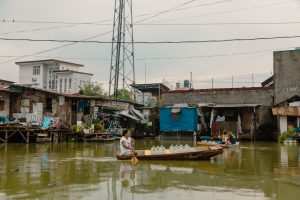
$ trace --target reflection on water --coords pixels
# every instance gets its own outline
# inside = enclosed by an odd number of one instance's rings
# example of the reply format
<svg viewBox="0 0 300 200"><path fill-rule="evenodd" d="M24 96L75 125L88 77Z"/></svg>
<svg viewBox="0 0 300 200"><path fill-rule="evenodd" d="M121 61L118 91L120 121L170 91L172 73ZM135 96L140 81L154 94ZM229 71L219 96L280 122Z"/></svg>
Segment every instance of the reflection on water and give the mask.
<svg viewBox="0 0 300 200"><path fill-rule="evenodd" d="M16 144L0 145L0 199L121 199L156 199L160 198L169 199L198 199L202 198L227 200L234 199L283 199L298 199L300 195L300 145L281 145L274 143L243 143L240 148L233 148L225 149L223 153L207 161L139 161L136 165L132 165L130 161L119 161L114 157L117 143L104 144L78 144L74 143L54 144L32 144L28 145ZM166 146L178 144L178 141L165 141L161 142L154 140L136 140L136 149L149 149L153 146L162 144ZM180 144L192 144L188 141Z"/></svg>

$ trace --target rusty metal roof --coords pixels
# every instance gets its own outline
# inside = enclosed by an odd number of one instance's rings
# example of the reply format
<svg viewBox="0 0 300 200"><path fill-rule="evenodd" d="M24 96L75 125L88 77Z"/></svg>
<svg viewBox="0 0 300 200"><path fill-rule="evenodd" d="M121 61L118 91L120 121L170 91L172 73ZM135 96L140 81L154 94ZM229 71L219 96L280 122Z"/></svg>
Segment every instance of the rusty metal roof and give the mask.
<svg viewBox="0 0 300 200"><path fill-rule="evenodd" d="M200 103L199 102L198 107L202 107L217 108L233 108L248 107L257 107L263 105L261 104L223 104L207 103Z"/></svg>
<svg viewBox="0 0 300 200"><path fill-rule="evenodd" d="M300 107L296 106L279 106L277 107L273 107L272 110L273 115L286 116L300 116Z"/></svg>

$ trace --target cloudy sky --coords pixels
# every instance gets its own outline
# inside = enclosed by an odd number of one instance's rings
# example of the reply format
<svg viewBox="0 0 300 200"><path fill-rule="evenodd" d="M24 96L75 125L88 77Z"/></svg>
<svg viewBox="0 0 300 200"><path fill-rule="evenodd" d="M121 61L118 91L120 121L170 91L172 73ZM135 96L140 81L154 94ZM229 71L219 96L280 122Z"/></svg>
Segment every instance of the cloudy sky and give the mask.
<svg viewBox="0 0 300 200"><path fill-rule="evenodd" d="M111 31L112 27L114 0L0 0L0 79L12 80L18 82L18 68L15 64L16 61L24 61L54 58L86 65L83 70L94 74L93 81L97 81L107 84L109 79L111 44L92 44L80 43L53 50L49 50L69 43L10 41L2 40L8 38L75 40L80 40ZM134 41L198 41L249 38L253 38L285 36L300 36L300 0L187 0L133 0L133 10L134 22L153 16L152 18L134 25ZM165 79L172 83L189 78L192 71L196 83L215 77L248 77L253 73L266 77L270 75L273 67L272 52L278 50L292 49L300 45L300 38L246 41L167 44L135 44L136 70L136 83L145 83L145 67L147 82L159 82ZM111 41L112 33L91 39L101 41ZM80 23L92 22L97 24L80 24ZM155 16L158 12L167 11L162 14ZM36 52L46 51L44 54Z"/></svg>

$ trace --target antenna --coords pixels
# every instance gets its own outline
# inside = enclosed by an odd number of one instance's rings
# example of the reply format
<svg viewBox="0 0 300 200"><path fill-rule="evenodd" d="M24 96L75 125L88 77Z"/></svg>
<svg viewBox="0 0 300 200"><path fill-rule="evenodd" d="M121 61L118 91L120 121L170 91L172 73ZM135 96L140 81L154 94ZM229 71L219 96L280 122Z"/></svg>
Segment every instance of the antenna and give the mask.
<svg viewBox="0 0 300 200"><path fill-rule="evenodd" d="M128 90L132 92L131 84L135 84L135 70L134 55L133 30L132 7L132 0L115 0L114 16L113 29L112 46L111 55L110 76L109 85L109 97L113 96L116 100L121 87L123 92L123 98L124 96L124 90Z"/></svg>

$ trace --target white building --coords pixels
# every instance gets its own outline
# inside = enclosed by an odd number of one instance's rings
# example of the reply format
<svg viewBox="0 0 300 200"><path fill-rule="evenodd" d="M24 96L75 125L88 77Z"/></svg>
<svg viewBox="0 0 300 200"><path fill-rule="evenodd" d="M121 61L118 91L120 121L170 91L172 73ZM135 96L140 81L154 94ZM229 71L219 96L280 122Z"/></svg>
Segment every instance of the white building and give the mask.
<svg viewBox="0 0 300 200"><path fill-rule="evenodd" d="M48 60L39 60L33 61L15 62L19 67L19 85L25 85L38 88L56 92L65 93L76 93L80 91L80 86L84 86L85 83L91 83L91 77L94 75L89 73L80 72L79 69L84 66L79 64L62 61L58 60L50 59Z"/></svg>

